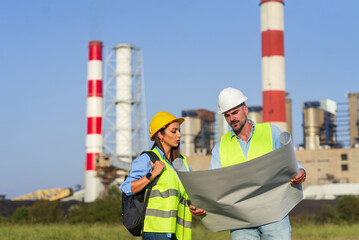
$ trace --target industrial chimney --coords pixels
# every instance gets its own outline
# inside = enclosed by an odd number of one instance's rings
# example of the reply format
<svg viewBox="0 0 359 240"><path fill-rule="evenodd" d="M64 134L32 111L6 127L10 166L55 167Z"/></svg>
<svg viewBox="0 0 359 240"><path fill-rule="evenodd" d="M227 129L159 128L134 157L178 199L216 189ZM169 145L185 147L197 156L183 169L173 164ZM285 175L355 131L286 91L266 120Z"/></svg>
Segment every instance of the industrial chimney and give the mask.
<svg viewBox="0 0 359 240"><path fill-rule="evenodd" d="M132 106L133 102L132 93L132 47L127 44L120 44L115 47L116 53L116 126L117 130L116 135L116 152L118 157L120 161L131 163L132 161Z"/></svg>
<svg viewBox="0 0 359 240"><path fill-rule="evenodd" d="M86 164L85 179L84 183L85 187L85 202L92 202L98 197L103 188L99 178L96 177L95 157L101 153L103 153L103 142L102 119L103 114L102 75L102 42L98 41L91 41L89 44L88 78L87 114L87 124L86 147Z"/></svg>
<svg viewBox="0 0 359 240"><path fill-rule="evenodd" d="M285 69L284 46L284 39L283 0L261 0L261 22L262 44L262 78L263 100L263 122L270 122L279 127L283 131L287 131L285 97L286 96L285 89Z"/></svg>

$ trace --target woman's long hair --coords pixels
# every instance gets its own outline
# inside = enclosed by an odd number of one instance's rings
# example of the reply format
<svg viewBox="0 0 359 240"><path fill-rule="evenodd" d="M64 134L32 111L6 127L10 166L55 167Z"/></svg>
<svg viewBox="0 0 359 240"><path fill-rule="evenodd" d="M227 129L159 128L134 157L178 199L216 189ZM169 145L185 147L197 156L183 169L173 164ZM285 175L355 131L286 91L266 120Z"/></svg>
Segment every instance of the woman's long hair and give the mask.
<svg viewBox="0 0 359 240"><path fill-rule="evenodd" d="M161 142L158 136L158 132L161 132L161 134L165 135L165 129L166 129L168 125L166 126L155 133L154 138L154 144L151 149L151 150L155 148L156 145L164 154L164 150ZM178 147L172 147L170 153L170 159L167 159L172 163L175 159L180 157L180 145L176 146Z"/></svg>

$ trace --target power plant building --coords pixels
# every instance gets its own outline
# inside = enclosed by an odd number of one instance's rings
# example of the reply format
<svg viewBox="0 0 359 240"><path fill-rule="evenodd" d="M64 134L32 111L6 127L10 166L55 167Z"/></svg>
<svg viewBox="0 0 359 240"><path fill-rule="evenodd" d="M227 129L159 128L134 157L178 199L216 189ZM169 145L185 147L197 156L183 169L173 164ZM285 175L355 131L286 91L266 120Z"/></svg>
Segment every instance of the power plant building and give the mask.
<svg viewBox="0 0 359 240"><path fill-rule="evenodd" d="M303 102L303 116L304 146L306 150L312 150L320 148L334 148L337 146L336 129L336 122L335 115L336 117L337 106L335 102L329 99L314 101Z"/></svg>
<svg viewBox="0 0 359 240"><path fill-rule="evenodd" d="M344 148L342 144L337 137L337 133L339 124L337 121L338 116L337 111L337 104L333 101L327 99L318 101L309 101L303 103L303 122L304 142L301 148L295 151L297 159L306 169L307 175L307 181L303 184L304 188L309 187L314 187L319 185L324 187L316 187L316 189L322 189L317 194L309 193L308 197L314 199L320 198L320 194L324 195L329 183L331 191L335 191L335 183L339 184L352 183L359 183L359 145L357 144L358 124L358 100L359 94L355 93L347 94L349 107L343 116L349 116L349 120L344 127L349 129L350 145L348 148Z"/></svg>
<svg viewBox="0 0 359 240"><path fill-rule="evenodd" d="M253 106L248 106L248 118L252 120L255 123L262 123L263 121L263 119L262 106L258 105L251 105Z"/></svg>
<svg viewBox="0 0 359 240"><path fill-rule="evenodd" d="M349 105L349 128L350 142L350 146L353 147L359 147L359 93L349 93L347 94Z"/></svg>
<svg viewBox="0 0 359 240"><path fill-rule="evenodd" d="M210 154L214 144L214 128L215 116L214 112L202 109L196 110L186 110L182 111L182 116L185 120L181 126L182 142L182 146L181 151L185 156L198 155L206 155Z"/></svg>

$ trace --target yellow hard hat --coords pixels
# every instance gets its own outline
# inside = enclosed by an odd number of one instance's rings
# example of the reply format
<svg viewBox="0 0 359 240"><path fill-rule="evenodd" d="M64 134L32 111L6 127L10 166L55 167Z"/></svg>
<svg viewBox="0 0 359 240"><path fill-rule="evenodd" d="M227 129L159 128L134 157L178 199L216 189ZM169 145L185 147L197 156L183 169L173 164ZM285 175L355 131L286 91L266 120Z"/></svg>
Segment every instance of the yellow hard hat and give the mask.
<svg viewBox="0 0 359 240"><path fill-rule="evenodd" d="M173 115L167 112L163 111L162 111L158 113L151 119L149 131L150 131L150 138L153 142L155 133L170 123L171 123L178 120L179 124L182 124L184 120L184 118L177 118Z"/></svg>

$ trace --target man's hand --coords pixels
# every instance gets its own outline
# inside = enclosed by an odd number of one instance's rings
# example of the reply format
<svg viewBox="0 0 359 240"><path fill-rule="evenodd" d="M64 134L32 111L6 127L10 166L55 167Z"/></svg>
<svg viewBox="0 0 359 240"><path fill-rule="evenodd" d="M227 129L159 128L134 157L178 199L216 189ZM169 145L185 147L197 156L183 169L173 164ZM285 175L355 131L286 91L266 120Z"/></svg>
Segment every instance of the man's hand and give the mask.
<svg viewBox="0 0 359 240"><path fill-rule="evenodd" d="M206 214L206 211L202 209L196 208L195 206L191 205L190 206L190 211L193 216L200 216Z"/></svg>
<svg viewBox="0 0 359 240"><path fill-rule="evenodd" d="M306 173L304 169L300 168L299 171L299 173L295 178L291 179L291 184L300 184L304 182L306 178Z"/></svg>

